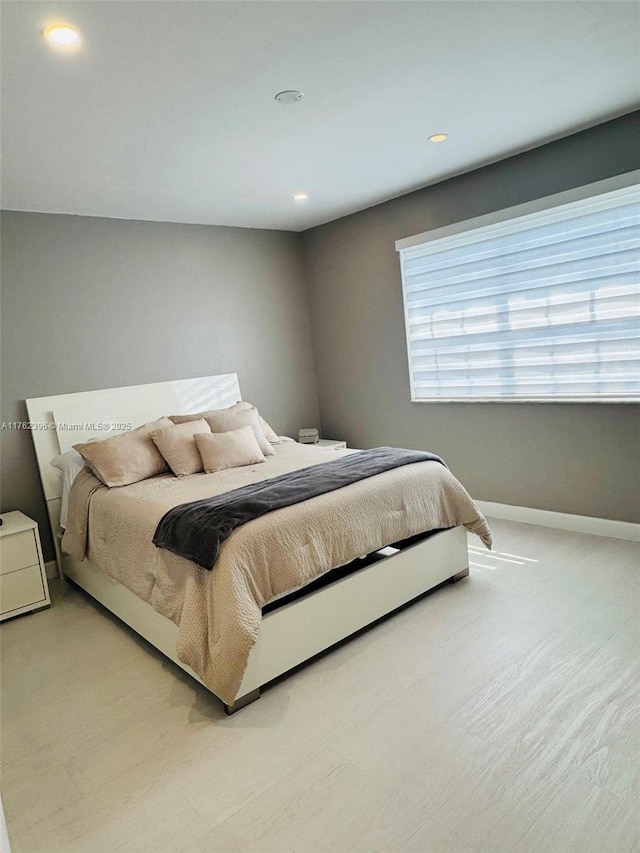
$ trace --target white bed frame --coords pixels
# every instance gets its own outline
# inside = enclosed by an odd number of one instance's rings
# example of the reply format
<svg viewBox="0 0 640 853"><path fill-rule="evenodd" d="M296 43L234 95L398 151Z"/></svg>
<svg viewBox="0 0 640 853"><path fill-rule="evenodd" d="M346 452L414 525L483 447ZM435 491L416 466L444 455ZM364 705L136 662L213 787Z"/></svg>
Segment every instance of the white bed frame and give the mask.
<svg viewBox="0 0 640 853"><path fill-rule="evenodd" d="M107 437L103 424L130 424L133 428L161 416L229 406L242 398L236 373L31 399L26 401L38 465L52 529L59 574L78 585L199 682L199 677L176 657L177 626L87 560L78 561L62 552L60 523L61 485L58 471L49 462L75 444L93 437ZM229 714L260 697L260 687L445 581L456 581L468 575L468 555L465 529L460 527L438 533L265 614L235 703L224 708ZM124 430L116 427L111 434Z"/></svg>

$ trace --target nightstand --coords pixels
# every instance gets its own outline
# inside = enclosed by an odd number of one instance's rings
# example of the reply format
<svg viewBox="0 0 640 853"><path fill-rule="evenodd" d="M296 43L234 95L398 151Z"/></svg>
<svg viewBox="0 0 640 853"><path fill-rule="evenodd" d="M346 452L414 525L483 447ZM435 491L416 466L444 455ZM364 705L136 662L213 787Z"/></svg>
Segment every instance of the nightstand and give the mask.
<svg viewBox="0 0 640 853"><path fill-rule="evenodd" d="M37 523L19 511L14 511L2 514L3 523L0 527L0 621L50 605L50 598L39 536Z"/></svg>
<svg viewBox="0 0 640 853"><path fill-rule="evenodd" d="M328 448L336 450L341 449L347 449L347 442L343 441L326 439L321 439L313 446Z"/></svg>

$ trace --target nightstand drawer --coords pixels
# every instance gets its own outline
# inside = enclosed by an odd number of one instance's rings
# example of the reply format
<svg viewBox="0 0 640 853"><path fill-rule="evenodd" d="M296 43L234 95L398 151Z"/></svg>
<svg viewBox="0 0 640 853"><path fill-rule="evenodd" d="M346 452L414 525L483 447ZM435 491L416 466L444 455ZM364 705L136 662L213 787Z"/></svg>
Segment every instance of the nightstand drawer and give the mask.
<svg viewBox="0 0 640 853"><path fill-rule="evenodd" d="M0 574L11 573L15 571L38 563L39 559L33 530L32 529L1 537L0 543Z"/></svg>
<svg viewBox="0 0 640 853"><path fill-rule="evenodd" d="M0 577L0 610L4 614L40 601L44 602L46 598L39 565L29 567L18 570L9 574L5 574Z"/></svg>

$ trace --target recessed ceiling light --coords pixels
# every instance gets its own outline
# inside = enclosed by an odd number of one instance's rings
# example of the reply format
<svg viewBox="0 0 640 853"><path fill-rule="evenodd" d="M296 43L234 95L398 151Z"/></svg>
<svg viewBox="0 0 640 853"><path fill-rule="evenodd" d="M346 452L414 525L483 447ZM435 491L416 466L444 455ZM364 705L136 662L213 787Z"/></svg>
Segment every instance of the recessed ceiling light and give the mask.
<svg viewBox="0 0 640 853"><path fill-rule="evenodd" d="M46 39L54 44L59 45L67 46L75 44L80 41L80 32L74 27L67 24L52 24L43 29L43 35Z"/></svg>
<svg viewBox="0 0 640 853"><path fill-rule="evenodd" d="M439 143L448 140L448 133L438 133L433 135L428 138L430 142L435 143Z"/></svg>
<svg viewBox="0 0 640 853"><path fill-rule="evenodd" d="M285 90L276 94L273 99L282 104L294 104L299 102L305 98L304 93L298 90Z"/></svg>
<svg viewBox="0 0 640 853"><path fill-rule="evenodd" d="M297 202L303 202L307 200L308 200L309 195L305 192L297 192L292 195L292 199Z"/></svg>

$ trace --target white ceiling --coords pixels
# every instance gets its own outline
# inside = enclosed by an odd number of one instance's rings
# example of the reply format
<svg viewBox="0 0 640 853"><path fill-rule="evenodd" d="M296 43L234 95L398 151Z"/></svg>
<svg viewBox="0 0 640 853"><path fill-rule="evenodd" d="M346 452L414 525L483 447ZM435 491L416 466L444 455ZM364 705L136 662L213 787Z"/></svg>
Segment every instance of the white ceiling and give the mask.
<svg viewBox="0 0 640 853"><path fill-rule="evenodd" d="M366 2L362 0L261 2L138 2L60 2L2 2L3 97L2 200L3 208L136 219L302 230L632 110L640 101L638 3L591 0L512 2ZM40 35L45 24L61 20L76 24L84 38L80 49L64 52L52 48ZM295 106L282 106L273 100L278 90L300 88L307 98ZM447 131L451 138L438 146L427 141L428 135ZM306 189L311 198L303 205L293 203L291 193Z"/></svg>

